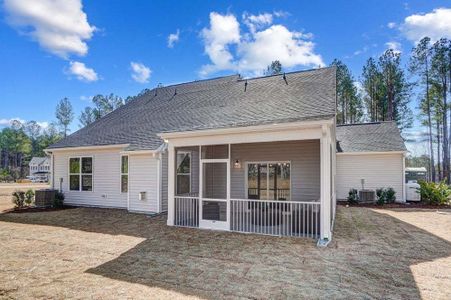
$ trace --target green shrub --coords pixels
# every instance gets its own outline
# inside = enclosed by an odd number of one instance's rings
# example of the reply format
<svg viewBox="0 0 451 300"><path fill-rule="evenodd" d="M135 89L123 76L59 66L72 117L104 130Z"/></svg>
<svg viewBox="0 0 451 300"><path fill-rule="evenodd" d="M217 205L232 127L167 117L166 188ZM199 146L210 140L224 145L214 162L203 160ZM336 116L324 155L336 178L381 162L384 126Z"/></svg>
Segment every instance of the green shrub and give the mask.
<svg viewBox="0 0 451 300"><path fill-rule="evenodd" d="M388 203L394 203L396 199L396 195L395 197L396 192L395 191L392 187L387 187L389 188L380 188L376 190L377 202L375 202L379 205L382 205Z"/></svg>
<svg viewBox="0 0 451 300"><path fill-rule="evenodd" d="M427 204L436 205L446 204L450 202L451 195L451 191L450 187L446 184L445 179L438 183L423 181L419 181L420 188L418 190L421 196L421 200L427 203Z"/></svg>
<svg viewBox="0 0 451 300"><path fill-rule="evenodd" d="M383 188L378 188L380 189L376 189L376 193L377 199L376 203L379 205L383 205L385 202L385 193Z"/></svg>
<svg viewBox="0 0 451 300"><path fill-rule="evenodd" d="M348 195L347 200L349 204L358 204L359 200L359 198L358 193L356 189L350 189Z"/></svg>
<svg viewBox="0 0 451 300"><path fill-rule="evenodd" d="M53 203L53 207L58 208L59 208L63 207L64 203L64 199L65 199L64 193L57 191L55 194L54 202Z"/></svg>
<svg viewBox="0 0 451 300"><path fill-rule="evenodd" d="M15 208L20 208L24 207L25 197L25 192L21 191L16 191L12 193L12 201L15 206Z"/></svg>
<svg viewBox="0 0 451 300"><path fill-rule="evenodd" d="M29 189L25 194L25 204L27 204L29 206L33 203L35 194L33 190L31 189Z"/></svg>
<svg viewBox="0 0 451 300"><path fill-rule="evenodd" d="M396 200L396 195L395 197L396 192L395 191L392 187L387 187L389 188L385 189L385 199L386 203L394 203Z"/></svg>

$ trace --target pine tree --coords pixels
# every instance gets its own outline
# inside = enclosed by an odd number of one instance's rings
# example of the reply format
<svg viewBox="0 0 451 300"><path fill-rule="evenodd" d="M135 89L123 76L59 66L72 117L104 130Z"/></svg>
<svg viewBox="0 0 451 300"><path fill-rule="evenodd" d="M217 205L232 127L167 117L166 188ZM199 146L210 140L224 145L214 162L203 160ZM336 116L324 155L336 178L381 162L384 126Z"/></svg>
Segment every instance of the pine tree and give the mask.
<svg viewBox="0 0 451 300"><path fill-rule="evenodd" d="M56 110L56 117L58 121L58 123L62 128L64 137L66 137L69 130L68 127L73 120L74 116L73 110L70 102L67 98L63 98L57 105Z"/></svg>

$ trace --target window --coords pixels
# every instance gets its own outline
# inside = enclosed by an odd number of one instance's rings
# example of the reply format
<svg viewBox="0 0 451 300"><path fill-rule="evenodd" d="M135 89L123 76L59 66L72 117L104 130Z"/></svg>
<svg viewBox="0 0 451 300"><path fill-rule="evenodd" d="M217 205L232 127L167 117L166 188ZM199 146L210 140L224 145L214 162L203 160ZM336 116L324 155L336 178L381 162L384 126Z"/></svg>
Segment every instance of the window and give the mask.
<svg viewBox="0 0 451 300"><path fill-rule="evenodd" d="M128 156L121 156L121 192L123 193L127 193L128 191Z"/></svg>
<svg viewBox="0 0 451 300"><path fill-rule="evenodd" d="M93 187L93 161L92 157L78 157L74 158L69 158L69 189L72 191L92 191Z"/></svg>
<svg viewBox="0 0 451 300"><path fill-rule="evenodd" d="M248 199L273 200L291 200L291 169L290 171L291 164L288 162L263 162L259 163L247 163L247 193Z"/></svg>
<svg viewBox="0 0 451 300"><path fill-rule="evenodd" d="M186 152L178 151L177 154L177 159L176 182L176 187L177 195L189 194L191 191L191 152Z"/></svg>

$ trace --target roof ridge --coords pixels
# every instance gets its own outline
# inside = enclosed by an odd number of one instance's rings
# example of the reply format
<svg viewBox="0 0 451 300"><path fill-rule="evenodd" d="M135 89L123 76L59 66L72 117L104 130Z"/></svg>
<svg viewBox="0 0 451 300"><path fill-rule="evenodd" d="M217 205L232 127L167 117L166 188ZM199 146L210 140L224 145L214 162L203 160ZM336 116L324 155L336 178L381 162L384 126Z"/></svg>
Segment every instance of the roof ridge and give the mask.
<svg viewBox="0 0 451 300"><path fill-rule="evenodd" d="M335 125L338 127L355 126L372 125L381 124L395 123L395 121L393 120L389 121L384 121L366 122L357 123L345 124L339 124Z"/></svg>
<svg viewBox="0 0 451 300"><path fill-rule="evenodd" d="M172 84L166 86L156 87L152 88L151 91L157 89L164 88L162 89L167 88L174 87L184 85L200 83L211 81L215 81L228 78L236 77L240 78L240 74L230 74L232 75L228 75L210 78L204 79L195 80L184 82Z"/></svg>
<svg viewBox="0 0 451 300"><path fill-rule="evenodd" d="M310 72L313 72L321 70L331 69L335 69L337 67L333 66L326 66L328 67L311 68L313 69L300 70L287 72L283 72L278 74L266 75L248 78L244 78L240 76L240 78L238 81L254 80L259 79L269 78L279 76L295 74Z"/></svg>

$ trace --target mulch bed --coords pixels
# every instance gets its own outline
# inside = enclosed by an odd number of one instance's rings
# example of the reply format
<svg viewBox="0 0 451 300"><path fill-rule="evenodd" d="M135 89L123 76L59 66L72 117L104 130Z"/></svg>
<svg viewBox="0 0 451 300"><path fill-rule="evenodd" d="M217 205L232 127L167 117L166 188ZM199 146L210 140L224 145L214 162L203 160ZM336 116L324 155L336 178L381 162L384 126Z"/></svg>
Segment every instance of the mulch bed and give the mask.
<svg viewBox="0 0 451 300"><path fill-rule="evenodd" d="M73 206L66 206L58 208L50 207L36 207L30 206L32 207L15 208L4 210L3 213L33 213L40 212L57 211L76 208Z"/></svg>
<svg viewBox="0 0 451 300"><path fill-rule="evenodd" d="M419 202L397 203L388 204L380 205L368 203L362 204L348 204L345 202L341 203L337 203L337 204L342 206L359 207L363 207L379 209L405 208L412 208L433 209L451 209L451 205L432 205L424 203Z"/></svg>

